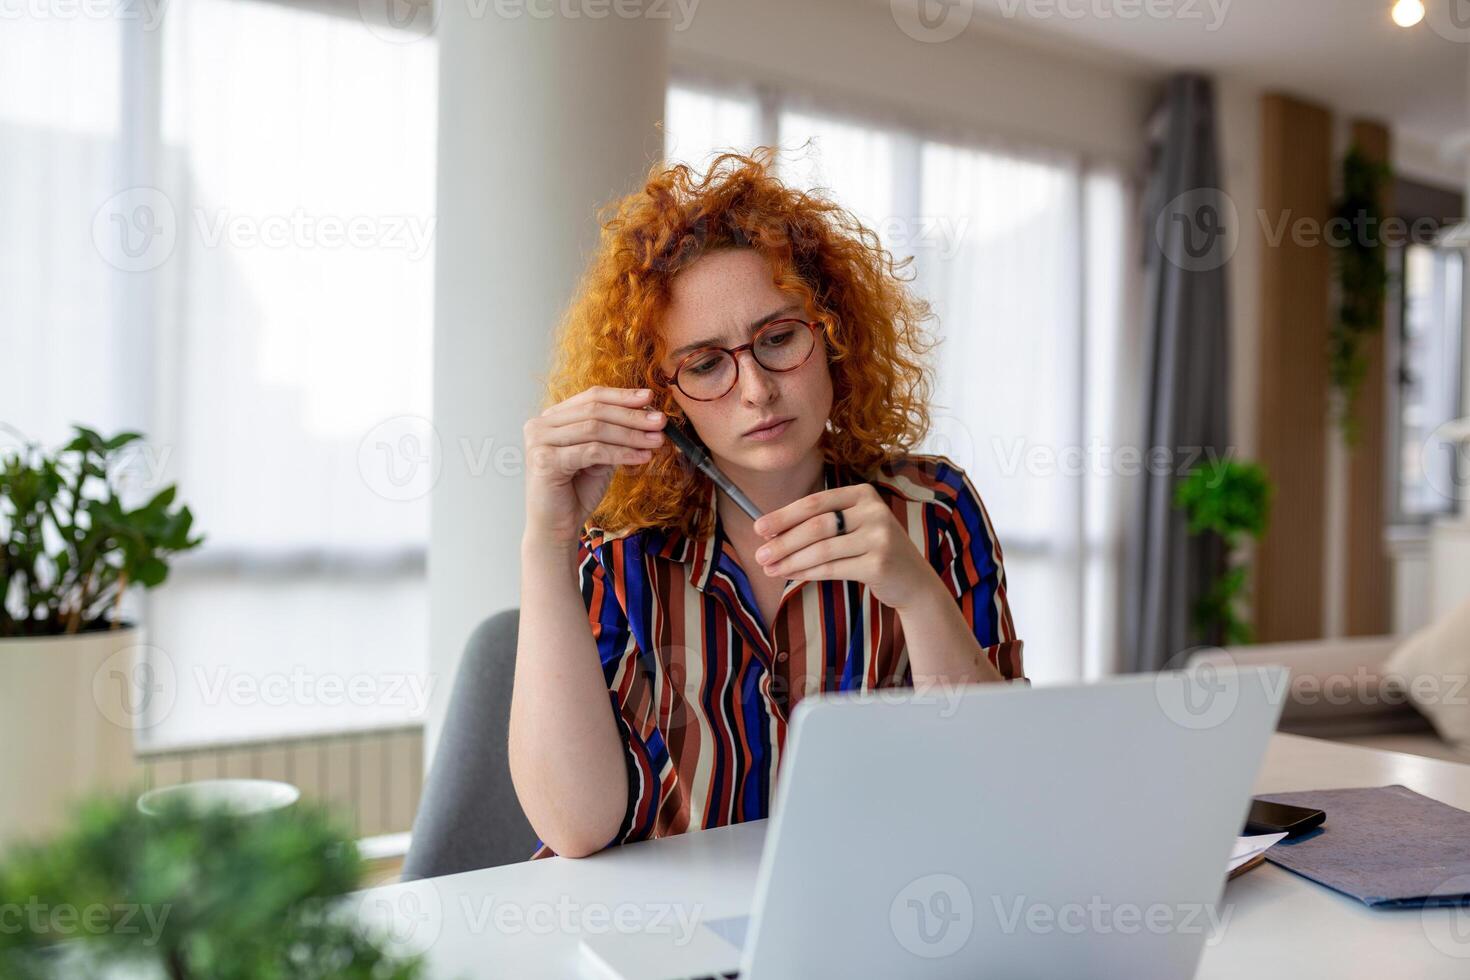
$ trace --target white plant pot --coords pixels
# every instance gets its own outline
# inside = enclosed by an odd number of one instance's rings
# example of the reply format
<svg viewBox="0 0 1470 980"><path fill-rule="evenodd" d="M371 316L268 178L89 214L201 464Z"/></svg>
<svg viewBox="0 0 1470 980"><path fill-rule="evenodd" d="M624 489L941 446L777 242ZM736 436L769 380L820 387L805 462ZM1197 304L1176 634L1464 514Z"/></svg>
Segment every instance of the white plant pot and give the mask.
<svg viewBox="0 0 1470 980"><path fill-rule="evenodd" d="M118 791L136 782L142 773L134 758L134 732L147 724L146 703L138 696L142 630L131 625L67 636L0 639L0 828L0 850L19 840L49 837L65 826L73 799L95 792Z"/></svg>

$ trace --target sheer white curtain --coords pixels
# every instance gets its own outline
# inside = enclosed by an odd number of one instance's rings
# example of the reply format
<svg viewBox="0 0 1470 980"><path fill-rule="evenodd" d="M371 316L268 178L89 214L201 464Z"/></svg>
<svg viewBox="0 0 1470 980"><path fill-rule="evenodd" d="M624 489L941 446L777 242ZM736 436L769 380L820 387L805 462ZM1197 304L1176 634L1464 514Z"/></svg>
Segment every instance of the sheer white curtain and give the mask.
<svg viewBox="0 0 1470 980"><path fill-rule="evenodd" d="M1025 639L1027 672L1037 682L1079 675L1083 624L1080 579L1082 501L1080 480L1062 475L1060 459L1067 447L1082 445L1081 336L1080 183L1076 167L1068 162L1021 158L981 149L926 143L922 156L923 212L951 217L963 232L951 254L923 251L920 288L935 307L943 339L938 355L937 443L970 474L986 503L1006 553L1010 598L1019 634Z"/></svg>
<svg viewBox="0 0 1470 980"><path fill-rule="evenodd" d="M118 21L108 18L15 17L0 22L0 421L29 437L52 444L66 434L66 422L118 419L131 401L127 383L110 369L120 355L120 338L110 329L114 272L92 247L92 213L111 194L120 156L121 106L118 94L122 30ZM18 438L13 432L0 430L0 444L11 446Z"/></svg>
<svg viewBox="0 0 1470 980"><path fill-rule="evenodd" d="M1124 446L1128 379L1140 368L1129 359L1125 311L1130 294L1127 234L1130 193L1122 176L1065 154L997 145L937 141L897 126L879 125L775 98L783 179L800 188L821 188L877 233L898 260L913 255L914 288L931 302L938 319L937 381L933 429L922 450L946 454L967 470L984 498L1006 553L1011 599L1018 630L1027 642L1027 672L1037 683L1096 677L1115 670L1120 508L1118 450ZM740 143L749 130L723 135L705 128L705 144ZM702 119L712 119L719 95L705 91Z"/></svg>
<svg viewBox="0 0 1470 980"><path fill-rule="evenodd" d="M755 97L734 95L686 86L671 86L666 96L664 155L668 164L685 163L696 169L706 167L715 153L732 149L746 153L760 142L760 110Z"/></svg>
<svg viewBox="0 0 1470 980"><path fill-rule="evenodd" d="M800 110L781 111L778 126L784 152L779 164L783 180L800 188L823 188L862 223L878 233L886 248L903 250L910 242L902 232L896 181L901 134Z"/></svg>
<svg viewBox="0 0 1470 980"><path fill-rule="evenodd" d="M207 543L175 561L168 584L135 606L170 689L141 741L155 747L405 723L419 716L426 686L426 487L400 487L382 462L382 448L411 444L430 408L436 57L432 40L395 43L357 18L257 0L192 0L159 8L162 25L115 17L66 25L7 20L0 37L0 115L5 179L0 184L0 308L8 375L25 380L5 394L0 418L50 447L74 419L104 430L136 426L149 436L146 480L176 483Z"/></svg>

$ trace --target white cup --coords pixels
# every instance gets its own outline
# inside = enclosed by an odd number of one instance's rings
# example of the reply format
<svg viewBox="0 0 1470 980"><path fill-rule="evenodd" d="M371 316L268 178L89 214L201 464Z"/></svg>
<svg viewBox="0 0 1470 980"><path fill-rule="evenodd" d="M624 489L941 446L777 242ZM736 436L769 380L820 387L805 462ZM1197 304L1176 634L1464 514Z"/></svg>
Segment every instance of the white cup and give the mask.
<svg viewBox="0 0 1470 980"><path fill-rule="evenodd" d="M142 794L137 801L138 810L154 817L165 807L182 800L192 812L219 811L235 816L248 816L283 809L294 804L300 797L300 789L287 783L271 780L249 779L215 779L184 783L155 789Z"/></svg>

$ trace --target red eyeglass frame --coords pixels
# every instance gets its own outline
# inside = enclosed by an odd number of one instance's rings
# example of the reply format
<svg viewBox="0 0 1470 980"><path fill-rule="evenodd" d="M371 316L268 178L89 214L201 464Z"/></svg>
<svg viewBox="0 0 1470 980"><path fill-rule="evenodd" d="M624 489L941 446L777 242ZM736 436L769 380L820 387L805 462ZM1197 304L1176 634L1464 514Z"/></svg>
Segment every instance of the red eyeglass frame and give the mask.
<svg viewBox="0 0 1470 980"><path fill-rule="evenodd" d="M787 373L795 370L807 363L817 347L817 334L822 326L821 321L787 317L771 321L763 326L748 343L732 348L709 346L699 348L686 354L676 366L672 375L666 375L660 369L657 373L660 384L667 386L671 383L687 397L699 401L714 401L724 397L738 385L740 368L739 352L750 350L754 359L765 370L775 373ZM813 345L804 359L790 368L778 369L766 367L754 352L755 346L766 332L781 324L799 323L807 327L813 335ZM701 398L691 395L679 385L677 379L684 366L693 359L712 352L722 352L729 355L735 366L735 374L730 387L714 398Z"/></svg>

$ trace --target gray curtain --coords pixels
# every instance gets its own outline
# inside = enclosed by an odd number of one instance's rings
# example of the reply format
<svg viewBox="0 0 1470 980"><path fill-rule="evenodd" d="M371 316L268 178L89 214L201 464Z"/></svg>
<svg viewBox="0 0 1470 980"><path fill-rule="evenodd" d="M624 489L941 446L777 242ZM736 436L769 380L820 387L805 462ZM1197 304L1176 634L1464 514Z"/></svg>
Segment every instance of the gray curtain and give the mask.
<svg viewBox="0 0 1470 980"><path fill-rule="evenodd" d="M1148 171L1142 204L1144 285L1142 304L1145 369L1141 402L1145 467L1136 484L1125 558L1122 667L1131 671L1158 670L1191 646L1220 640L1195 631L1194 608L1222 567L1222 548L1213 536L1191 537L1183 514L1173 506L1174 492L1192 455L1201 463L1226 459L1229 439L1228 342L1226 267L1238 230L1234 209L1221 190L1215 135L1214 92L1210 79L1193 75L1171 77L1149 124ZM1160 451L1149 464L1151 450L1168 450L1167 463Z"/></svg>

